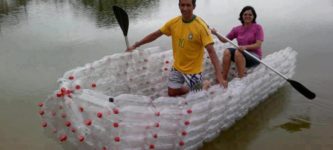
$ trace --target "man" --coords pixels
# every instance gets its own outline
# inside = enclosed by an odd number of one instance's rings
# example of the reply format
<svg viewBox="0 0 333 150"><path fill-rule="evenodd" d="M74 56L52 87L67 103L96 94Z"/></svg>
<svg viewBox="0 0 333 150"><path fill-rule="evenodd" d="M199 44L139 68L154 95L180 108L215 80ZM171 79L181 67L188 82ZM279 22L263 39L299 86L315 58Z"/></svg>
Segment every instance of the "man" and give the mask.
<svg viewBox="0 0 333 150"><path fill-rule="evenodd" d="M210 57L211 61L214 66L216 74L217 81L221 84L225 85L226 81L223 80L221 72L221 67L213 45L213 40L209 30L207 26L201 18L194 15L193 11L196 5L196 0L179 0L179 8L182 15L174 18L167 22L163 27L156 31L148 35L127 49L127 51L131 51L140 46L147 43L151 42L155 40L164 34L172 37L172 42L174 63L169 75L168 88L168 96L179 96L185 94L189 92L189 90L193 91L197 91L202 89L202 84L203 84L201 71L203 71L203 66L202 68L204 53L204 48L206 48ZM184 82L186 82L187 86L183 86Z"/></svg>

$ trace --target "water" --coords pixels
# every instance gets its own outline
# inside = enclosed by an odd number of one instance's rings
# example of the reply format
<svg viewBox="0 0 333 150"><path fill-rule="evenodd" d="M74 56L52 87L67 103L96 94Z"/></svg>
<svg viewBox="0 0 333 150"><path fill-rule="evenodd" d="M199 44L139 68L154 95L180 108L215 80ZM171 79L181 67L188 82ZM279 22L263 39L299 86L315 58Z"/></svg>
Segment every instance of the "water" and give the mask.
<svg viewBox="0 0 333 150"><path fill-rule="evenodd" d="M133 0L129 1L109 0L0 0L0 125L0 149L29 149L34 150L53 149L57 150L62 149L60 145L43 134L38 116L36 103L45 99L57 86L56 81L66 71L89 62L102 58L103 56L124 51L125 43L120 29L111 10L112 5L116 4L125 8L128 12L130 18L129 39L131 44L150 32L155 31L169 19L179 14L178 0ZM257 22L264 26L265 38L263 47L265 55L291 45L299 54L294 79L305 85L317 94L317 98L313 101L309 101L288 85L285 86L252 111L243 119L238 122L230 129L224 132L215 140L204 145L203 150L220 149L247 150L258 149L324 149L333 149L333 143L333 104L330 100L333 71L331 66L333 54L332 42L333 36L333 0L305 0L301 1L291 0L270 1L260 0L247 1L237 0L220 1L216 0L197 1L195 13L203 18L210 26L218 29L221 33L225 34L234 26L239 24L238 17L241 8L248 4L254 6L258 15ZM142 47L160 46L164 49L171 49L170 39L163 37Z"/></svg>

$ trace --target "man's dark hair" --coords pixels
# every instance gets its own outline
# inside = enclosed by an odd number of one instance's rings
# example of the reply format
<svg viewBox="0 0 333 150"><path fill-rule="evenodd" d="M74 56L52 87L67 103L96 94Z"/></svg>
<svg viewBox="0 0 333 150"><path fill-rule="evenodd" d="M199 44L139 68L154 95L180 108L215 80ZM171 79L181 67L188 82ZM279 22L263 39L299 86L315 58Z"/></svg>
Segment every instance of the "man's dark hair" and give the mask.
<svg viewBox="0 0 333 150"><path fill-rule="evenodd" d="M192 4L195 9L196 6L196 0L192 0ZM179 0L179 4L180 4L180 0Z"/></svg>
<svg viewBox="0 0 333 150"><path fill-rule="evenodd" d="M244 23L243 17L242 17L245 11L250 10L252 11L254 18L253 19L253 23L256 23L256 19L257 15L254 8L251 6L245 6L242 10L239 15L239 19L243 25Z"/></svg>

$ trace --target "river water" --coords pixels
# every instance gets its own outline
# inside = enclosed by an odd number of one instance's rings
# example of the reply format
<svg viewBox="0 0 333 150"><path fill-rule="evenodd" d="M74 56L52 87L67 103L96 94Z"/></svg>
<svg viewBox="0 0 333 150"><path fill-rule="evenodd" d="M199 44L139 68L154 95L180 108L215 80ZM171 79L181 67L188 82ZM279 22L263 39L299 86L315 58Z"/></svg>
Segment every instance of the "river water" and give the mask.
<svg viewBox="0 0 333 150"><path fill-rule="evenodd" d="M123 52L126 46L120 29L116 22L111 7L115 4L125 8L130 17L129 38L131 44L147 34L158 29L169 19L180 14L177 0L0 0L0 149L58 150L62 148L58 143L48 138L43 134L38 113L37 103L43 100L57 88L56 80L66 71L101 58L106 55ZM293 79L297 80L316 93L318 97L313 101L309 101L288 85L283 87L238 122L230 129L221 133L214 141L207 143L201 148L205 150L214 150L225 149L236 150L279 149L292 150L298 149L311 150L326 150L333 149L333 103L329 97L333 96L331 87L333 74L332 64L333 50L333 0L270 0L253 0L249 1L239 0L198 0L195 14L202 17L210 26L218 29L221 33L226 34L234 26L239 24L238 17L240 10L247 5L252 5L256 9L258 16L256 21L264 27L265 37L263 48L265 55L289 46L298 51L296 73ZM166 50L171 48L170 39L165 36L152 43L148 44L142 48L159 46Z"/></svg>

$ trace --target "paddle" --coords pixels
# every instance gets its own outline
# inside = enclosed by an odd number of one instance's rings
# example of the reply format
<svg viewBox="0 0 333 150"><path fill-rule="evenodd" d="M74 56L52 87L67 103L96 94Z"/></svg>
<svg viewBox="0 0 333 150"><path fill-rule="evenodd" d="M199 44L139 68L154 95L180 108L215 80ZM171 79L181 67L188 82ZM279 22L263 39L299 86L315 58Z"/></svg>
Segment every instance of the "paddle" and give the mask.
<svg viewBox="0 0 333 150"><path fill-rule="evenodd" d="M127 48L129 47L129 44L127 36L129 24L129 21L127 13L121 8L117 6L113 6L113 11L116 17L116 19L121 28L123 32L123 36L124 35Z"/></svg>
<svg viewBox="0 0 333 150"><path fill-rule="evenodd" d="M311 99L311 100L315 98L316 97L315 93L312 92L300 83L296 81L292 80L288 78L284 75L279 72L268 65L266 64L262 61L250 53L246 50L244 50L244 52L253 58L261 63L274 72L289 82L296 90L309 99ZM223 37L225 39L230 43L237 48L239 47L227 38L225 36L221 35L221 37Z"/></svg>

